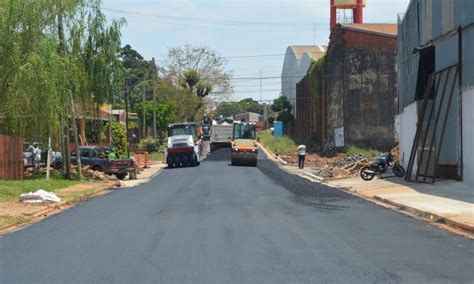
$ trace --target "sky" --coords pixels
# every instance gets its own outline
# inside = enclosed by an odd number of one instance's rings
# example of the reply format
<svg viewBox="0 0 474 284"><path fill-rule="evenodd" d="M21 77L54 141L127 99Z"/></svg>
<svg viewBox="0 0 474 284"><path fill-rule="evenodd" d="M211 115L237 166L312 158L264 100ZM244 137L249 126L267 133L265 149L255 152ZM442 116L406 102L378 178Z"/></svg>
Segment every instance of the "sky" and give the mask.
<svg viewBox="0 0 474 284"><path fill-rule="evenodd" d="M281 87L280 79L284 57L287 47L291 45L310 45L314 44L327 45L329 40L329 0L166 0L103 0L104 11L108 18L125 17L127 24L122 31L122 45L129 44L148 60L154 57L158 64L165 64L168 48L183 46L187 44L210 47L227 60L227 70L232 71L234 92L230 99L235 100L250 98L257 100L272 100L280 95ZM364 23L396 23L398 13L405 12L410 0L367 0L367 5L364 11Z"/></svg>

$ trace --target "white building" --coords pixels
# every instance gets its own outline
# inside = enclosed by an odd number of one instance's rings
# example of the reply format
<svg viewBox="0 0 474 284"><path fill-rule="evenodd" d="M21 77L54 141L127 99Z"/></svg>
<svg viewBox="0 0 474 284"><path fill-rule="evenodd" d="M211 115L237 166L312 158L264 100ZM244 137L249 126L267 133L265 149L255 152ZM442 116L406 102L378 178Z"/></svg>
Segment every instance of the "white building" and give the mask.
<svg viewBox="0 0 474 284"><path fill-rule="evenodd" d="M298 46L294 45L287 48L282 69L281 82L282 95L288 98L288 99L293 105L293 115L296 115L296 84L306 75L312 60L320 59L325 53L328 47L319 45Z"/></svg>

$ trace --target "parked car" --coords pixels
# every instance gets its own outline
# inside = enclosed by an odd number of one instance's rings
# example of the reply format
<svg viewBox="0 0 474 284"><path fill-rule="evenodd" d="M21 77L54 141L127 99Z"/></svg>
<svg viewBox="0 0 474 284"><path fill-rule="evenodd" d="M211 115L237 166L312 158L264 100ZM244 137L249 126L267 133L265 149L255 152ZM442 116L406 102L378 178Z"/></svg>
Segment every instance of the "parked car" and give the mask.
<svg viewBox="0 0 474 284"><path fill-rule="evenodd" d="M135 164L133 159L109 159L108 154L110 149L106 147L92 146L83 146L79 148L81 163L82 166L86 165L90 166L92 170L101 171L109 175L115 175L118 179L122 180L126 177L128 173L135 171ZM77 160L76 151L71 152L71 161L73 164L77 164Z"/></svg>

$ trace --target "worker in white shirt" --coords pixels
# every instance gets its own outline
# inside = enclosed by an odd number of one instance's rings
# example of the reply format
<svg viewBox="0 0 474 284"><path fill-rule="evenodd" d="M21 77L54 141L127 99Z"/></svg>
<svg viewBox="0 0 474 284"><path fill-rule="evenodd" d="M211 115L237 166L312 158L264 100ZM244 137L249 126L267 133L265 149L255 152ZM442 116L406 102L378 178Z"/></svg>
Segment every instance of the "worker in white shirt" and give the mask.
<svg viewBox="0 0 474 284"><path fill-rule="evenodd" d="M297 147L298 163L299 169L303 169L304 168L304 164L306 151L306 146L304 145L300 145Z"/></svg>

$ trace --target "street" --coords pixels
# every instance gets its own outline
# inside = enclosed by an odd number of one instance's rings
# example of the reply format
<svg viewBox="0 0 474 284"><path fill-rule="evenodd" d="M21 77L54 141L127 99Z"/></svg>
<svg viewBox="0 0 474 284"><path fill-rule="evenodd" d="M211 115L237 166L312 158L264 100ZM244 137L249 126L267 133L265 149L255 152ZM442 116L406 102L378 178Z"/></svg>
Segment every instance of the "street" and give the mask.
<svg viewBox="0 0 474 284"><path fill-rule="evenodd" d="M399 283L431 283L470 282L474 281L474 243L470 240L453 234L396 212L365 201L339 190L314 183L282 171L260 153L258 168L229 166L229 149L222 149L212 154L197 167L189 168L165 169L150 183L129 189L118 190L85 203L22 230L0 238L0 283L92 283L152 283L322 283L327 282L350 283L384 282Z"/></svg>

